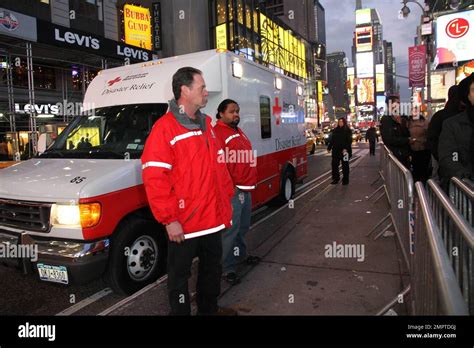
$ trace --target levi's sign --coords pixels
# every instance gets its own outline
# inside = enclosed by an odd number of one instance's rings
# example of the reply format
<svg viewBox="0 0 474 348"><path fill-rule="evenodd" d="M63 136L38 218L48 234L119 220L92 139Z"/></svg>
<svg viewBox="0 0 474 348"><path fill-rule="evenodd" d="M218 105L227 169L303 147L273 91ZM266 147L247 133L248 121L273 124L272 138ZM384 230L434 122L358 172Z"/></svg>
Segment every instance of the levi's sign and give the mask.
<svg viewBox="0 0 474 348"><path fill-rule="evenodd" d="M83 35L69 31L62 33L59 28L55 28L55 40L57 41L66 43L72 45L76 45L82 47L92 48L92 49L96 50L100 49L100 40L89 35L90 36Z"/></svg>
<svg viewBox="0 0 474 348"><path fill-rule="evenodd" d="M53 24L45 21L37 20L38 42L61 47L69 49L85 51L107 57L123 60L128 59L133 62L149 61L152 57L152 52L143 48L134 47L108 39L89 33Z"/></svg>

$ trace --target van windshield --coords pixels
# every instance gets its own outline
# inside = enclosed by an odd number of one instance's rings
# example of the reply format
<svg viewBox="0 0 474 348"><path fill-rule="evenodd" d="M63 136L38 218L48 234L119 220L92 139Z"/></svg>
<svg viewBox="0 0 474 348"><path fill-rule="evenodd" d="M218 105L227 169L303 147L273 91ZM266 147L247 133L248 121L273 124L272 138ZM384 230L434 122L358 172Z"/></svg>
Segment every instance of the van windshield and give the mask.
<svg viewBox="0 0 474 348"><path fill-rule="evenodd" d="M140 158L147 138L154 124L161 116L165 114L168 108L168 104L141 104L137 105L127 105L107 107L95 110L94 116L77 116L48 148L44 153L37 156L40 158L79 158L122 159L126 158L135 159Z"/></svg>

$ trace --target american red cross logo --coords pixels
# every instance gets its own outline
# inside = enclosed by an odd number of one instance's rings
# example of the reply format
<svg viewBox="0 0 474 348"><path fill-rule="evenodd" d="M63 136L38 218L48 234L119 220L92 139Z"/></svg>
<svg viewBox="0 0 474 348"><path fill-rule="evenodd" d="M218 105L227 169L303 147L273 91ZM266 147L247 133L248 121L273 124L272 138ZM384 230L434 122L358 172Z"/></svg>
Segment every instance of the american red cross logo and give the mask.
<svg viewBox="0 0 474 348"><path fill-rule="evenodd" d="M108 85L109 87L116 83L121 81L121 79L122 78L118 77L112 80L108 81Z"/></svg>
<svg viewBox="0 0 474 348"><path fill-rule="evenodd" d="M275 105L272 110L274 115L276 119L276 125L280 125L281 119L281 115L282 109L279 105L279 98L277 97L275 97Z"/></svg>

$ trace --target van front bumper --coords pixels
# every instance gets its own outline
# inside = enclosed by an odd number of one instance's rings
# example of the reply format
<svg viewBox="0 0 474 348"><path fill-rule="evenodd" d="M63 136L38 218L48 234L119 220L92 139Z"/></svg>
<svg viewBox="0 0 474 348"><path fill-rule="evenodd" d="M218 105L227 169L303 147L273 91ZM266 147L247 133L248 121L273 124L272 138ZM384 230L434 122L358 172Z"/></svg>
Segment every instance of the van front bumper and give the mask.
<svg viewBox="0 0 474 348"><path fill-rule="evenodd" d="M34 273L39 280L38 264L48 267L67 269L67 284L84 284L100 277L106 271L109 248L109 239L104 239L96 241L83 241L53 240L43 237L39 237L30 235L26 232L20 233L16 233L0 229L0 245L3 251L3 255L0 255L0 263L20 268L26 274ZM20 255L19 251L28 249L31 251L27 257ZM12 250L16 250L16 254L11 257L7 257L12 252L5 254L6 249Z"/></svg>

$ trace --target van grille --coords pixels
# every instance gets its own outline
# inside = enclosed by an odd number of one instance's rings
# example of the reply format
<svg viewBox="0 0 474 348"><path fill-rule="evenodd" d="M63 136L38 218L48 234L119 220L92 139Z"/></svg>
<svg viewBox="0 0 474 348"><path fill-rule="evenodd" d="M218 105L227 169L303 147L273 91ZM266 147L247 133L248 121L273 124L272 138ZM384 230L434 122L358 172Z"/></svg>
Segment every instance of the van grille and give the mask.
<svg viewBox="0 0 474 348"><path fill-rule="evenodd" d="M49 230L49 224L51 207L51 203L42 203L23 201L0 199L0 225L12 227L29 231L46 232Z"/></svg>

